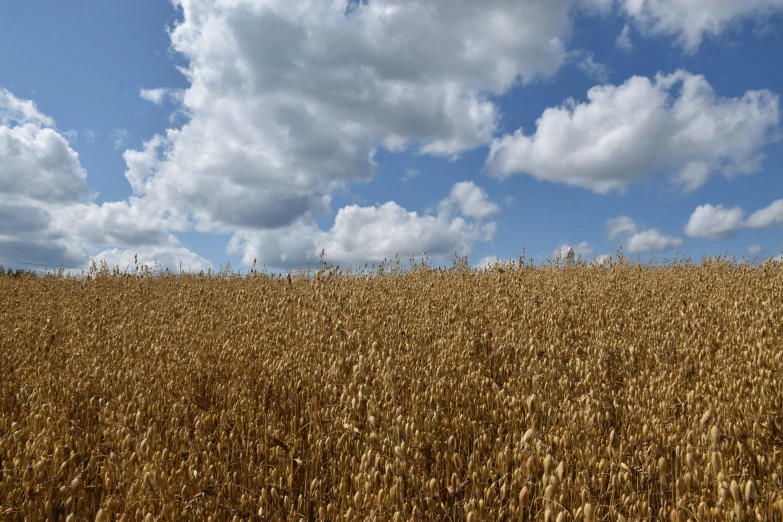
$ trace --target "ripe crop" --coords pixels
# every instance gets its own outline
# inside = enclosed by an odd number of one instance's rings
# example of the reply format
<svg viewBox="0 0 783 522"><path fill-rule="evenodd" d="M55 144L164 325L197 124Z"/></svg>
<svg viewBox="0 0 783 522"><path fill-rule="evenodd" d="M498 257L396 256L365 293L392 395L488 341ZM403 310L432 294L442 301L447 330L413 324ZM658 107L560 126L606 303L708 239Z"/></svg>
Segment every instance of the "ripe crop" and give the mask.
<svg viewBox="0 0 783 522"><path fill-rule="evenodd" d="M576 264L540 267L509 265L478 271L459 265L447 270L420 266L373 275L328 269L312 276L138 275L95 270L86 277L0 277L0 517L22 520L515 520L782 520L783 510L783 269L775 263L757 267L712 258L703 262L648 266L617 262L605 267Z"/></svg>

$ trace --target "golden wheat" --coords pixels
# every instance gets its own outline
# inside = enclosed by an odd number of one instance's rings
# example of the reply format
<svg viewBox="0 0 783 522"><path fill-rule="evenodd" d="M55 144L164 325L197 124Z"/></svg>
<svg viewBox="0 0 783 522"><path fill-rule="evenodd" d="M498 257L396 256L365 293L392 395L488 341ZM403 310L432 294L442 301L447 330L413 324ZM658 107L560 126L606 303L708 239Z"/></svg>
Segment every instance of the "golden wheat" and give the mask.
<svg viewBox="0 0 783 522"><path fill-rule="evenodd" d="M392 520L774 520L783 520L783 271L780 264L751 267L718 259L644 267L621 261L606 268L581 263L544 267L509 265L488 270L414 268L373 277L324 268L314 278L301 273L278 276L138 276L101 270L84 277L0 277L0 517L12 520Z"/></svg>

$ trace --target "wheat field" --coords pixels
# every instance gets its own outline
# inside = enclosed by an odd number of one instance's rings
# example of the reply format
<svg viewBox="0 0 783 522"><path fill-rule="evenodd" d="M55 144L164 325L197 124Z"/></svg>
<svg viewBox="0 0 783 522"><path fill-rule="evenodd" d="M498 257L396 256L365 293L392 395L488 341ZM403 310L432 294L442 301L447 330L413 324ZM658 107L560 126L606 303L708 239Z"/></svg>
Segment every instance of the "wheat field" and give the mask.
<svg viewBox="0 0 783 522"><path fill-rule="evenodd" d="M515 264L473 271L462 262L448 269L419 266L372 275L327 269L313 275L156 275L93 270L87 277L43 276L0 277L0 517L5 520L99 521L208 520L469 520L601 521L606 520L783 520L783 264L753 266L716 258L649 266L621 260L605 267L585 264L537 266Z"/></svg>

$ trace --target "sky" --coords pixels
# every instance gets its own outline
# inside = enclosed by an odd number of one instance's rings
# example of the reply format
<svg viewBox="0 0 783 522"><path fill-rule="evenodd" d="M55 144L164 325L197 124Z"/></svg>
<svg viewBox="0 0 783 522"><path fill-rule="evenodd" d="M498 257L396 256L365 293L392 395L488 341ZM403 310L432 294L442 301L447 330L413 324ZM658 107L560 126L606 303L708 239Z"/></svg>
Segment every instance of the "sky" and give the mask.
<svg viewBox="0 0 783 522"><path fill-rule="evenodd" d="M602 261L622 247L624 256L645 261L721 255L764 261L783 251L783 151L780 98L783 88L783 0L301 0L82 0L78 2L9 0L0 5L0 263L8 268L86 268L94 261L125 269L137 263L190 271L261 268L284 272L325 262L355 268L395 258L450 265L455 253L478 267L519 257L541 263L572 247L581 259Z"/></svg>

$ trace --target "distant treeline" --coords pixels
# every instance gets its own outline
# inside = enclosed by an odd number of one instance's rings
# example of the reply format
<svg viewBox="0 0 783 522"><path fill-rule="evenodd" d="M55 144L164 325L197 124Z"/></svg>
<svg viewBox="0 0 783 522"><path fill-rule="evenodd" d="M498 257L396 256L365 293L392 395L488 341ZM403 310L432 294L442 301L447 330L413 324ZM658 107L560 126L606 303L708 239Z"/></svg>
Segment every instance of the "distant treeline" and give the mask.
<svg viewBox="0 0 783 522"><path fill-rule="evenodd" d="M0 265L0 276L20 277L25 275L30 276L37 277L38 274L34 271L21 269L21 268L15 270L11 268L6 269L3 265Z"/></svg>

